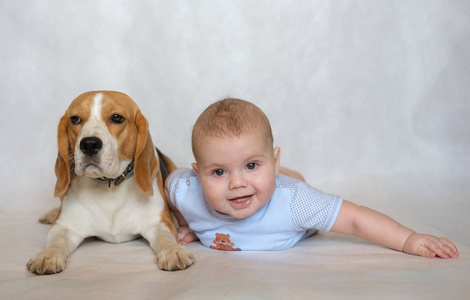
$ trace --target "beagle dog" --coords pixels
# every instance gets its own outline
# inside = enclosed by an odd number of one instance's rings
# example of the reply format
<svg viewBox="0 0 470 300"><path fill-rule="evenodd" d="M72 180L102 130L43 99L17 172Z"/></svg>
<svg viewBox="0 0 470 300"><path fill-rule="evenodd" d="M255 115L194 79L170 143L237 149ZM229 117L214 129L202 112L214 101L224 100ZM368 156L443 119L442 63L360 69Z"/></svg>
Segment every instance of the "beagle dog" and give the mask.
<svg viewBox="0 0 470 300"><path fill-rule="evenodd" d="M54 195L61 198L61 207L57 210L52 210L44 221L54 221L48 233L46 247L29 260L27 267L30 271L40 275L60 272L65 269L67 258L85 238L94 236L111 243L119 243L129 241L142 236L147 240L156 254L155 262L161 270L172 270L185 269L195 262L192 254L183 246L177 243L177 234L165 197L163 185L165 176L176 168L172 161L154 148L148 128L148 122L132 99L123 93L107 91L86 92L77 97L70 105L58 126L58 145L59 151L55 166L55 170L57 178Z"/></svg>

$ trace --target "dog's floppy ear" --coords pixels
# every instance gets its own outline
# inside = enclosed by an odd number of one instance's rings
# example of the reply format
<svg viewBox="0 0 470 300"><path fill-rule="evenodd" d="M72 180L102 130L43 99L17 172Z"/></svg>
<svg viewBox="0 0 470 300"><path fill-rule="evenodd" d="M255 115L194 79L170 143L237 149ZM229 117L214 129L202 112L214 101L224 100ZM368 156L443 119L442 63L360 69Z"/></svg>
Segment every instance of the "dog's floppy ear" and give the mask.
<svg viewBox="0 0 470 300"><path fill-rule="evenodd" d="M65 195L67 191L71 181L72 172L71 168L70 155L69 141L67 131L68 122L68 118L66 114L61 118L58 128L58 146L59 150L55 166L55 171L57 179L55 187L54 196L57 197L61 197Z"/></svg>
<svg viewBox="0 0 470 300"><path fill-rule="evenodd" d="M139 109L136 115L137 139L136 149L134 157L134 174L137 185L144 194L148 196L152 196L154 192L153 189L153 183L159 167L159 163L155 153L155 151L148 127L148 123L145 117L141 113Z"/></svg>

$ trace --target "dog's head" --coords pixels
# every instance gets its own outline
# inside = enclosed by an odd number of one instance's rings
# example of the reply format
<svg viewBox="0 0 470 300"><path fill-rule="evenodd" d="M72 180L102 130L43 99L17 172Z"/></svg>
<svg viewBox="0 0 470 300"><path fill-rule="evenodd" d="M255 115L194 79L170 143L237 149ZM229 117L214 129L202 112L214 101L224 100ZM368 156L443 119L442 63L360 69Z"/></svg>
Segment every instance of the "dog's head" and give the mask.
<svg viewBox="0 0 470 300"><path fill-rule="evenodd" d="M148 123L133 100L123 93L107 91L86 92L77 97L70 105L61 119L58 128L58 145L59 151L55 167L57 179L54 193L57 198L65 195L74 176L84 176L92 178L118 178L134 160L134 174L137 185L143 193L149 196L153 195L153 181L159 168L159 164L148 128Z"/></svg>

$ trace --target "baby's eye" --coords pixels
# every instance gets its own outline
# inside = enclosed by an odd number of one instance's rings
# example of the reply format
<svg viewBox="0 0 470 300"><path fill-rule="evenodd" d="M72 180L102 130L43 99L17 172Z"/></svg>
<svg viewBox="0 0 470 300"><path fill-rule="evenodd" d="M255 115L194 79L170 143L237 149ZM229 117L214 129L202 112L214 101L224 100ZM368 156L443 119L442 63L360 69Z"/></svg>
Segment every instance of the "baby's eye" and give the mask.
<svg viewBox="0 0 470 300"><path fill-rule="evenodd" d="M250 170L255 169L258 165L257 163L251 162L253 163L248 163L246 167L246 168Z"/></svg>
<svg viewBox="0 0 470 300"><path fill-rule="evenodd" d="M221 176L225 174L225 171L221 169L216 169L218 170L214 170L212 174L216 176Z"/></svg>

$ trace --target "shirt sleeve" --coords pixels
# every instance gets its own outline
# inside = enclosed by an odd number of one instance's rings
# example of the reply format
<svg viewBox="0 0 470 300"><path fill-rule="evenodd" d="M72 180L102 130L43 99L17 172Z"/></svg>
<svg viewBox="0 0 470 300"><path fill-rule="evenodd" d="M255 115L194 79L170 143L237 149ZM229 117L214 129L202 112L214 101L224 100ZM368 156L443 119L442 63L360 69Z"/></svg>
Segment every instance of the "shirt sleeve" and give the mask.
<svg viewBox="0 0 470 300"><path fill-rule="evenodd" d="M182 168L178 169L174 172L173 173L168 180L168 187L170 199L171 203L177 208L178 208L177 197L177 192L180 187L181 183L185 181L185 179L188 180L188 175L190 175L192 171L191 169L185 168ZM182 187L185 188L184 184Z"/></svg>
<svg viewBox="0 0 470 300"><path fill-rule="evenodd" d="M286 177L289 182L286 186L289 186L292 191L292 196L290 206L292 214L292 219L294 227L297 230L313 229L325 231L329 231L335 222L344 199L335 195L322 192L302 181L300 181Z"/></svg>

